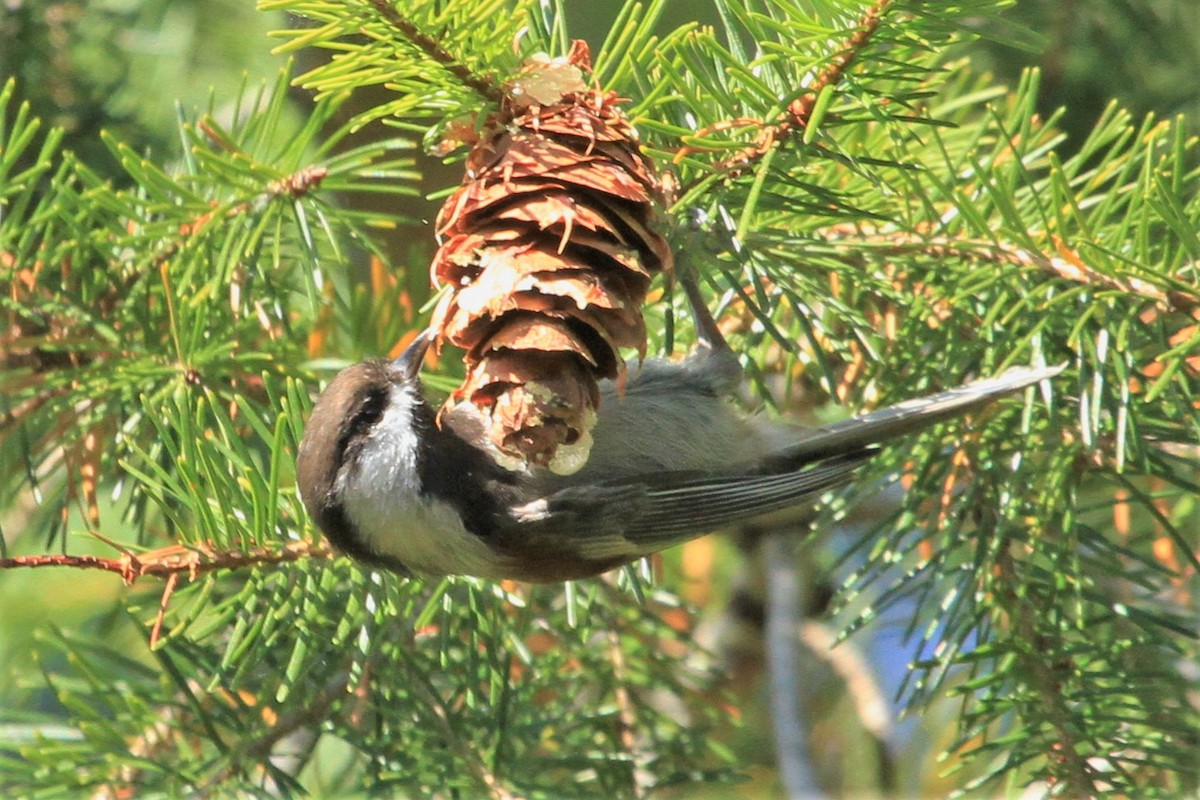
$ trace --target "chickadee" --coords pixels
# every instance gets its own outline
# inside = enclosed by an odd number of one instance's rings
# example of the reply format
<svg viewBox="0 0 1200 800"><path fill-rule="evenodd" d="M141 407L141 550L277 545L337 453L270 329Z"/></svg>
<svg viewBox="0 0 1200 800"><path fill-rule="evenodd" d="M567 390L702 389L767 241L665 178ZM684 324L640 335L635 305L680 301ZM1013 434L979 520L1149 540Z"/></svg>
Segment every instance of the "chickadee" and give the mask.
<svg viewBox="0 0 1200 800"><path fill-rule="evenodd" d="M395 361L369 360L350 366L336 376L314 406L297 458L298 487L308 512L335 547L356 559L405 574L473 576L551 582L592 576L718 529L739 525L769 513L810 503L822 493L850 481L854 470L887 441L968 412L1058 373L1062 368L1016 368L997 376L813 430L740 413L728 402L742 383L741 366L713 323L694 283L683 281L696 318L700 345L683 361L648 360L629 380L623 392L604 384L588 463L572 475L557 475L539 467L507 468L479 425L469 418L435 420L436 412L424 396L418 375L433 335L427 330Z"/></svg>

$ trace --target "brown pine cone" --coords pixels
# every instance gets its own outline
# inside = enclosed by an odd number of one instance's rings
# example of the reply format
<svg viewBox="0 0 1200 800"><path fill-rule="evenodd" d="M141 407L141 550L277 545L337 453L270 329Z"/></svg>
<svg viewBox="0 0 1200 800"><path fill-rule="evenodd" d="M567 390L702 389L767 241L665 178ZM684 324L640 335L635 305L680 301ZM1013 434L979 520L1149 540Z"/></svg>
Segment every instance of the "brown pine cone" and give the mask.
<svg viewBox="0 0 1200 800"><path fill-rule="evenodd" d="M621 379L625 365L618 348L634 348L644 355L647 339L640 310L653 275L671 266L671 254L654 217L662 190L650 162L638 152L635 132L618 108L620 98L589 86L590 57L585 44L576 41L568 58L529 60L507 90L505 103L488 121L468 159L464 183L443 205L437 222L441 244L431 267L434 287L449 286L431 321L439 339L466 349L467 378L443 408L442 419L452 426L481 426L498 449L516 463L533 462L565 473L585 464L599 396L598 379Z"/></svg>

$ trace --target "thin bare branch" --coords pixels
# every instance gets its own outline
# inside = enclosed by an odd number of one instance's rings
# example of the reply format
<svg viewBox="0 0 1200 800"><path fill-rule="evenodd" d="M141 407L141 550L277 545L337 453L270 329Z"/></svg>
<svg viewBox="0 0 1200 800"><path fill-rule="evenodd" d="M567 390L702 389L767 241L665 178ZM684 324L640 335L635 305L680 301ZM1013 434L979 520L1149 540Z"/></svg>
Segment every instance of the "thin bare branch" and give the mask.
<svg viewBox="0 0 1200 800"><path fill-rule="evenodd" d="M879 788L885 796L894 796L897 792L895 763L888 744L893 732L893 717L890 704L874 670L862 650L853 640L838 642L838 634L827 625L811 619L800 623L799 634L801 642L816 655L825 661L841 679L863 727L874 741L879 769Z"/></svg>
<svg viewBox="0 0 1200 800"><path fill-rule="evenodd" d="M277 548L264 547L241 550L220 550L207 545L173 545L138 554L125 553L115 558L86 555L57 554L18 556L0 559L0 570L28 568L63 567L78 569L96 569L117 573L127 585L145 576L150 576L169 579L173 576L185 575L191 579L208 572L269 566L309 559L333 557L333 552L325 542L294 541Z"/></svg>

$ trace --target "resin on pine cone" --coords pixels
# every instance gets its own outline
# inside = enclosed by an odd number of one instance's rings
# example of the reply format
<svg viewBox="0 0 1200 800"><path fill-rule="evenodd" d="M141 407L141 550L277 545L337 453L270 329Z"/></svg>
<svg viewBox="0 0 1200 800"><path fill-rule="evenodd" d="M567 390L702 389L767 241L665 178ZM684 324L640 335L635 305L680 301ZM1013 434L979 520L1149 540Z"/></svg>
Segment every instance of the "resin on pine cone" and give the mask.
<svg viewBox="0 0 1200 800"><path fill-rule="evenodd" d="M654 273L670 268L672 254L654 226L661 188L650 163L638 151L635 132L618 108L619 98L589 86L590 62L586 45L576 41L568 58L531 58L508 88L501 110L490 118L468 158L465 182L445 203L438 217L440 244L431 268L435 287L448 287L431 320L439 340L464 348L468 376L444 406L440 420L463 433L466 427L479 429L514 465L530 462L561 472L573 472L586 462L602 378L621 380L625 369L619 348L632 348L644 355L646 344L641 308Z"/></svg>

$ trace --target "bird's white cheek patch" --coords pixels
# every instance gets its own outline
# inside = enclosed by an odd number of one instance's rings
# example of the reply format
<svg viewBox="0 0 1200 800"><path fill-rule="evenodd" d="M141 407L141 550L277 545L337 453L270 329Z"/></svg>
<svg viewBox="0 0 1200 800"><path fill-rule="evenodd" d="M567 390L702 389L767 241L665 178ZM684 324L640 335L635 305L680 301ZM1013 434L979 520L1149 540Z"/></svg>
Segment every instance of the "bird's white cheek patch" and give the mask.
<svg viewBox="0 0 1200 800"><path fill-rule="evenodd" d="M403 387L393 387L391 401L364 446L354 467L346 469L338 479L347 511L365 546L376 553L392 557L416 572L436 575L469 574L484 577L496 577L501 567L497 558L479 538L466 530L458 513L449 505L420 495L416 469L417 443L411 427L410 401Z"/></svg>

